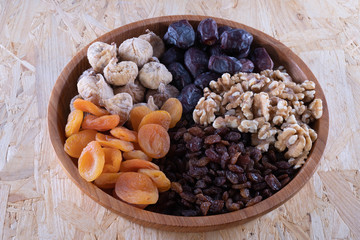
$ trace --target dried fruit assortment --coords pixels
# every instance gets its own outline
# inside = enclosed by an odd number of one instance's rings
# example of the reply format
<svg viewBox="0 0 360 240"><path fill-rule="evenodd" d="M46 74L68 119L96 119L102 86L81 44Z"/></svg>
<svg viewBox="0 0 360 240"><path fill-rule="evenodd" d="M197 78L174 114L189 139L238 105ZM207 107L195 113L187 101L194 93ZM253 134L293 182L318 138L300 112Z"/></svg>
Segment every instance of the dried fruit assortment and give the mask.
<svg viewBox="0 0 360 240"><path fill-rule="evenodd" d="M274 194L286 185L295 175L298 169L304 162L317 135L307 124L323 115L321 99L314 99L316 85L309 80L297 85L285 71L273 70L274 62L264 46L252 46L253 36L244 29L233 29L227 26L218 26L215 20L209 18L201 21L195 28L185 19L170 24L163 38L148 30L142 35L123 41L120 45L95 42L89 46L87 56L91 67L80 76L77 84L78 94L71 100L68 121L65 128L66 139L63 150L70 156L78 159L79 174L86 180L109 192L113 192L113 196L133 206L167 214L190 216L219 214L251 206Z"/></svg>

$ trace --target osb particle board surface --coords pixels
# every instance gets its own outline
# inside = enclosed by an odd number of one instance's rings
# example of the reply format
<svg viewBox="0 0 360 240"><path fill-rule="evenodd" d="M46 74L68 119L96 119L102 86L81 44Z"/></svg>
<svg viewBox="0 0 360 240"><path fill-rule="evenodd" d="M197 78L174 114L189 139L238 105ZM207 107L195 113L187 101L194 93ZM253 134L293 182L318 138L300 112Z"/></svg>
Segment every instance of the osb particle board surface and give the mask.
<svg viewBox="0 0 360 240"><path fill-rule="evenodd" d="M249 1L245 0L233 1L157 1L153 0L123 1L76 1L38 0L26 1L0 1L0 205L0 236L4 239L292 239L360 239L360 149L359 145L360 129L360 53L359 44L360 38L359 1L316 0L296 1ZM83 194L64 173L57 160L49 140L46 121L47 105L51 90L61 70L76 52L95 38L110 30L134 21L157 16L175 14L198 14L225 18L240 22L260 30L278 39L288 46L306 62L321 84L327 98L330 115L330 127L328 144L317 172L298 194L281 207L249 223L215 232L199 233L177 233L145 228L129 221L105 209Z"/></svg>

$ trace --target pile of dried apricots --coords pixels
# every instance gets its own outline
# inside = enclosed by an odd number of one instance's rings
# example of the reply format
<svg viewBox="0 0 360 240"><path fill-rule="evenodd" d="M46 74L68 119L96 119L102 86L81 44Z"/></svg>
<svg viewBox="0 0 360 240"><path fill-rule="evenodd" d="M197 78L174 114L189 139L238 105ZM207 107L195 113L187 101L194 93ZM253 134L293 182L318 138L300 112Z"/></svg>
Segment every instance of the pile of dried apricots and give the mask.
<svg viewBox="0 0 360 240"><path fill-rule="evenodd" d="M174 127L182 115L182 105L177 98L169 98L159 110L154 111L143 105L135 107L131 110L128 123L133 130L119 125L120 121L119 115L112 115L106 110L89 101L77 98L73 103L74 110L69 115L65 129L66 141L64 145L65 152L70 156L78 159L78 167L79 173L86 181L91 182L103 189L113 189L117 197L126 202L142 208L157 202L159 193L170 189L171 184L169 180L156 164L152 163L152 159L162 158L168 153L170 146L170 140L168 129Z"/></svg>

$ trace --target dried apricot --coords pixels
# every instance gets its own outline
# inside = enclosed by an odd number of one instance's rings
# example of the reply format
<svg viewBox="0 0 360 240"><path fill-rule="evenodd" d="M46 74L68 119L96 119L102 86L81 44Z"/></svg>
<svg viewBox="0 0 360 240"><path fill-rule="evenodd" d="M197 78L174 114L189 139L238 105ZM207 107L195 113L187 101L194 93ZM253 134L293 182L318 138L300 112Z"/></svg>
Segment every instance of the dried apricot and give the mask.
<svg viewBox="0 0 360 240"><path fill-rule="evenodd" d="M166 132L169 129L171 118L170 114L166 111L157 110L159 111L154 111L144 116L139 125L139 129L140 131L141 127L147 124L157 124L161 126L166 129Z"/></svg>
<svg viewBox="0 0 360 240"><path fill-rule="evenodd" d="M115 187L115 184L117 180L121 173L102 173L99 177L95 179L94 184L100 188L105 189L111 189Z"/></svg>
<svg viewBox="0 0 360 240"><path fill-rule="evenodd" d="M130 119L131 125L133 129L133 130L138 131L138 127L143 117L149 113L153 111L152 110L146 106L136 106L138 107L134 107L130 112Z"/></svg>
<svg viewBox="0 0 360 240"><path fill-rule="evenodd" d="M138 133L138 138L139 144L142 150L149 156L153 158L161 158L165 156L168 152L170 147L170 138L168 133L165 128L157 124L147 124L140 128L140 129Z"/></svg>
<svg viewBox="0 0 360 240"><path fill-rule="evenodd" d="M72 134L77 133L79 132L83 119L83 111L75 109L75 110L71 112L68 116L67 125L66 123L65 130L65 135L66 137L70 137Z"/></svg>
<svg viewBox="0 0 360 240"><path fill-rule="evenodd" d="M80 174L86 181L90 182L96 179L102 173L105 162L105 156L104 152L99 143L95 141L91 141L82 151L78 161L78 169Z"/></svg>
<svg viewBox="0 0 360 240"><path fill-rule="evenodd" d="M152 161L152 158L146 155L143 151L139 150L134 150L132 151L131 151L123 153L123 156L125 160L136 159L141 159L149 161Z"/></svg>
<svg viewBox="0 0 360 240"><path fill-rule="evenodd" d="M171 183L170 181L162 171L150 169L139 169L138 172L146 175L150 177L157 187L159 191L160 192L164 192L170 189L171 185Z"/></svg>
<svg viewBox="0 0 360 240"><path fill-rule="evenodd" d="M134 148L133 144L130 142L124 141L116 138L109 135L105 135L100 133L97 133L95 138L102 146L107 147L119 149L124 152L132 151Z"/></svg>
<svg viewBox="0 0 360 240"><path fill-rule="evenodd" d="M105 155L105 163L103 171L103 173L115 173L119 172L121 163L122 161L122 155L120 151L120 150L113 148L103 148Z"/></svg>
<svg viewBox="0 0 360 240"><path fill-rule="evenodd" d="M140 209L144 209L150 204L134 204L126 203L130 205L136 207ZM116 194L115 189L113 189L112 194L113 197L118 200L125 203L127 202L120 199Z"/></svg>
<svg viewBox="0 0 360 240"><path fill-rule="evenodd" d="M137 132L130 130L124 127L120 126L121 127L117 127L111 130L110 133L115 137L120 139L121 140L132 142L137 142Z"/></svg>
<svg viewBox="0 0 360 240"><path fill-rule="evenodd" d="M79 158L83 149L84 148L85 148L88 143L95 140L95 137L97 133L95 130L83 130L72 135L65 141L64 148L65 152L72 157L77 158Z"/></svg>
<svg viewBox="0 0 360 240"><path fill-rule="evenodd" d="M108 111L97 106L93 103L89 101L78 98L73 103L74 108L82 111L90 113L96 116L100 116L107 115L110 113Z"/></svg>
<svg viewBox="0 0 360 240"><path fill-rule="evenodd" d="M141 159L130 159L132 160L127 160L123 162L122 163L120 169L121 172L135 172L139 170L140 169L150 169L159 170L159 167L155 164L149 161L148 161Z"/></svg>
<svg viewBox="0 0 360 240"><path fill-rule="evenodd" d="M171 117L170 128L171 128L175 127L177 123L181 118L183 110L181 102L176 98L168 98L161 108L161 110L167 111L170 115Z"/></svg>
<svg viewBox="0 0 360 240"><path fill-rule="evenodd" d="M157 188L151 179L147 176L143 174L135 172L125 172L120 175L115 185L115 191L117 196L122 200L128 203L133 204L153 204L157 202L159 196Z"/></svg>
<svg viewBox="0 0 360 240"><path fill-rule="evenodd" d="M82 124L82 128L85 129L92 129L100 131L106 131L115 128L119 123L120 119L119 115L106 115L98 117L97 117L93 115L86 115L84 119Z"/></svg>

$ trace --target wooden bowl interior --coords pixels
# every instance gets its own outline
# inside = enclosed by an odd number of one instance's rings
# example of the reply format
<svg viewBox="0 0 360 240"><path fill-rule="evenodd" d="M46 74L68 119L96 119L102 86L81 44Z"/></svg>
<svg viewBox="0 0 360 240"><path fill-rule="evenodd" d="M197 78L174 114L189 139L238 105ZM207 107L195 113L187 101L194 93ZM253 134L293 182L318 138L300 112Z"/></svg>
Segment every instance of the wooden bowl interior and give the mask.
<svg viewBox="0 0 360 240"><path fill-rule="evenodd" d="M81 178L78 172L75 159L70 158L63 150L65 139L64 131L69 111L69 105L71 98L77 95L76 82L81 73L90 67L86 56L87 46L74 56L61 73L56 82L51 95L48 108L48 125L51 141L61 164L68 175L81 190L101 205L131 220L146 226L175 231L199 231L214 230L249 221L272 210L285 202L301 189L313 174L319 162L325 147L328 133L329 118L325 96L316 78L302 60L298 57L288 48L273 38L259 31L245 25L224 19L214 18L219 26L226 25L235 28L243 28L254 35L254 44L265 47L273 59L276 65L283 65L294 79L299 83L307 79L316 82L316 97L322 99L324 108L323 117L312 126L318 134L318 139L314 144L308 159L294 179L285 187L271 197L253 206L234 212L215 216L195 217L182 217L159 214L136 208L117 200L92 184ZM186 16L171 16L149 19L137 22L121 27L101 36L94 41L115 42L118 47L120 43L129 38L138 36L144 33L146 29L150 29L162 37L170 23L186 18L195 28L199 22L206 17L202 16Z"/></svg>

